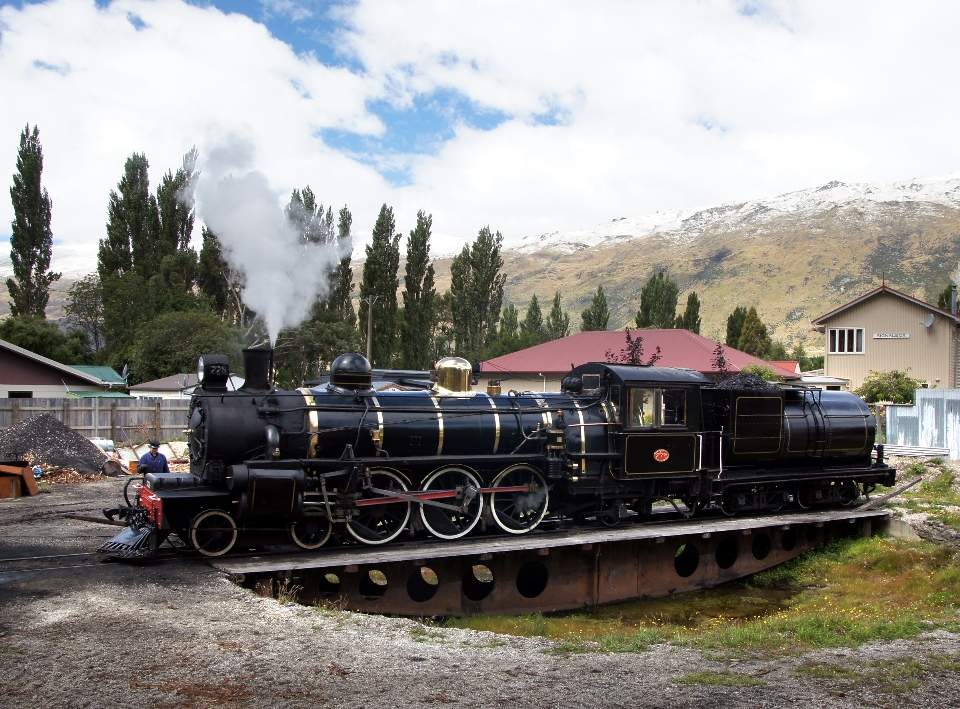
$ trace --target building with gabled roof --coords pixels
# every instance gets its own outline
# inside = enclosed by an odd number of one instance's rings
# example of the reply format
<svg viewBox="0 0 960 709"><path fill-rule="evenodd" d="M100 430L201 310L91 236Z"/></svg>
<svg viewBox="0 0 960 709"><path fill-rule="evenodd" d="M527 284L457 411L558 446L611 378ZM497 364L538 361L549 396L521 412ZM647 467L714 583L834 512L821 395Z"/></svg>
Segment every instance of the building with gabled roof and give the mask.
<svg viewBox="0 0 960 709"><path fill-rule="evenodd" d="M503 390L534 391L559 391L562 378L574 367L589 362L608 362L608 352L616 358L627 345L625 330L582 332L485 361L481 366L481 385L493 380L500 381ZM686 368L709 376L721 373L716 366L716 341L682 329L645 329L629 331L632 339L642 338L643 355L642 360L645 364L657 355L656 366ZM728 372L736 373L751 363L769 367L786 380L799 380L799 374L730 347L723 345L723 354Z"/></svg>
<svg viewBox="0 0 960 709"><path fill-rule="evenodd" d="M851 389L859 388L871 371L909 370L909 376L924 381L929 387L958 388L958 348L960 344L960 318L955 314L883 285L811 321L816 330L825 336L824 375L849 380Z"/></svg>
<svg viewBox="0 0 960 709"><path fill-rule="evenodd" d="M110 391L111 387L116 388L117 384L91 373L55 361L0 339L0 398L56 398L74 395L84 395L89 396Z"/></svg>

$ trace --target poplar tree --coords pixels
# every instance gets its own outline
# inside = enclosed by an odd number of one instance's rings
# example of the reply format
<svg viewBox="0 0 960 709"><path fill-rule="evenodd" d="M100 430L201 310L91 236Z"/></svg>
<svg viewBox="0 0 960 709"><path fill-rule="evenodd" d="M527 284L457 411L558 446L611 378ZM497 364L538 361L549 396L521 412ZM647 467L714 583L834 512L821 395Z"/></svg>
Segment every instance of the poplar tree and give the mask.
<svg viewBox="0 0 960 709"><path fill-rule="evenodd" d="M45 318L45 310L49 297L49 285L60 278L61 274L48 271L52 253L52 234L51 227L52 203L46 188L41 187L43 157L38 128L34 126L32 132L28 123L21 134L16 168L10 193L14 212L10 236L13 278L7 279L6 283L10 297L11 316L31 316Z"/></svg>
<svg viewBox="0 0 960 709"><path fill-rule="evenodd" d="M607 301L601 284L594 296L590 306L581 314L582 320L581 331L603 331L607 329L609 320L609 313Z"/></svg>
<svg viewBox="0 0 960 709"><path fill-rule="evenodd" d="M569 330L570 318L568 314L563 312L561 304L561 295L559 289L555 294L550 312L545 323L545 328L546 340L549 341L560 339L569 335Z"/></svg>
<svg viewBox="0 0 960 709"><path fill-rule="evenodd" d="M677 301L679 290L677 283L668 277L665 271L661 271L650 278L641 291L641 299L640 308L637 312L635 320L637 328L673 329L675 325Z"/></svg>
<svg viewBox="0 0 960 709"><path fill-rule="evenodd" d="M744 320L740 338L737 348L742 351L760 358L767 359L771 348L771 342L766 327L762 322L755 307L751 306L748 311Z"/></svg>
<svg viewBox="0 0 960 709"><path fill-rule="evenodd" d="M366 255L360 289L359 326L362 345L366 347L367 333L367 316L369 305L365 299L376 296L372 312L373 331L371 347L372 365L380 367L388 367L395 350L397 303L400 234L395 232L395 222L392 207L383 204L373 229L371 242L366 248Z"/></svg>
<svg viewBox="0 0 960 709"><path fill-rule="evenodd" d="M478 357L484 349L492 345L496 338L496 325L500 317L506 276L500 273L504 262L501 255L502 237L500 232L492 233L488 226L481 228L473 245L465 245L460 253L453 260L451 266L451 306L457 353L468 358Z"/></svg>
<svg viewBox="0 0 960 709"><path fill-rule="evenodd" d="M734 310L728 317L727 322L725 344L730 347L738 348L744 322L747 315L747 309L743 306L737 306Z"/></svg>
<svg viewBox="0 0 960 709"><path fill-rule="evenodd" d="M701 324L700 309L700 302L696 292L691 292L688 297L685 309L683 314L677 316L676 325L676 329L683 329L700 335Z"/></svg>
<svg viewBox="0 0 960 709"><path fill-rule="evenodd" d="M346 205L339 210L337 226L337 240L341 250L345 255L340 261L335 273L334 284L330 294L329 305L330 309L338 313L344 323L352 329L356 328L357 322L357 317L353 307L351 296L354 285L352 281L353 273L351 264L352 258L352 214Z"/></svg>
<svg viewBox="0 0 960 709"><path fill-rule="evenodd" d="M401 341L404 367L412 369L424 369L430 364L430 352L431 330L435 319L434 314L436 294L434 284L434 266L429 263L429 243L432 225L432 215L424 215L422 210L418 212L416 227L410 233L407 244L403 299L404 319L401 335Z"/></svg>
<svg viewBox="0 0 960 709"><path fill-rule="evenodd" d="M531 347L545 342L546 334L542 313L537 296L534 293L528 306L524 319L520 324L521 339L523 347Z"/></svg>
<svg viewBox="0 0 960 709"><path fill-rule="evenodd" d="M519 314L516 307L512 303L508 303L503 309L501 314L496 342L490 353L490 357L497 357L517 351L523 347L519 330Z"/></svg>

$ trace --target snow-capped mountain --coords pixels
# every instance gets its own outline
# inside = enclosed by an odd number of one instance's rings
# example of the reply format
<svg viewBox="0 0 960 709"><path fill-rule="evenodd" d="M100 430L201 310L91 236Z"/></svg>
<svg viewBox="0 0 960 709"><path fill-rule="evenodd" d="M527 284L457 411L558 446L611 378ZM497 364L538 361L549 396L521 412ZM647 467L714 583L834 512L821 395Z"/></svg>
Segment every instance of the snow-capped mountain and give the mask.
<svg viewBox="0 0 960 709"><path fill-rule="evenodd" d="M960 208L960 172L944 176L889 183L866 183L850 185L834 181L818 187L788 193L771 198L696 208L663 211L641 217L621 218L586 229L525 237L511 249L527 254L542 251L569 253L592 247L610 245L659 235L687 243L708 231L734 232L747 228L756 230L766 224L796 223L806 218L819 216L839 207L857 207L865 219L869 219L878 204L913 203L917 205L938 205Z"/></svg>

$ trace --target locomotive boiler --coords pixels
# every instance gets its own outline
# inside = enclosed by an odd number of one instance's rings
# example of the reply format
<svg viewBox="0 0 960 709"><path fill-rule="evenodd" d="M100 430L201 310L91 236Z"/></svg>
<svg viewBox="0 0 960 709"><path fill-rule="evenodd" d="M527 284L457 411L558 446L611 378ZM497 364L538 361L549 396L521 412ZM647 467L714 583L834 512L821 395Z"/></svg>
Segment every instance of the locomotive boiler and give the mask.
<svg viewBox="0 0 960 709"><path fill-rule="evenodd" d="M819 505L849 505L879 484L893 485L896 472L883 462L882 448L874 460L875 421L867 405L851 393L773 386L763 389L723 388L695 370L592 362L573 369L562 382L562 393L473 391L471 363L451 356L437 363L432 386L415 389L398 385L374 390L371 366L360 354L344 354L332 364L329 384L287 391L272 386L272 350L244 350L246 380L238 390L229 390L229 361L221 355L205 355L199 360L199 386L192 395L188 423L190 474L147 474L133 499L104 513L127 521L128 527L99 550L118 557L147 557L171 534L206 557L228 553L242 534L255 541L281 532L302 549L316 549L331 542L381 545L406 535L454 539L477 533L525 534L544 524L615 523L648 520L656 503L668 503L687 516L711 506L727 514Z"/></svg>

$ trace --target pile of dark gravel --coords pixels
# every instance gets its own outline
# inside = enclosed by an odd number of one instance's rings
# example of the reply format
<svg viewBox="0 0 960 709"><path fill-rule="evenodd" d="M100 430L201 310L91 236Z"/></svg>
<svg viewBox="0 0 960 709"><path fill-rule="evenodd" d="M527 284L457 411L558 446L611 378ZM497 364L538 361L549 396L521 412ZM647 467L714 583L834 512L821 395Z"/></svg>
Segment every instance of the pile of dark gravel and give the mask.
<svg viewBox="0 0 960 709"><path fill-rule="evenodd" d="M0 460L28 460L33 464L44 464L64 468L71 468L84 473L97 473L107 458L103 451L90 441L49 414L43 414L38 417L27 419L12 427L0 432Z"/></svg>
<svg viewBox="0 0 960 709"><path fill-rule="evenodd" d="M779 390L777 385L766 381L761 377L752 373L740 373L732 375L716 385L718 389L757 390Z"/></svg>

